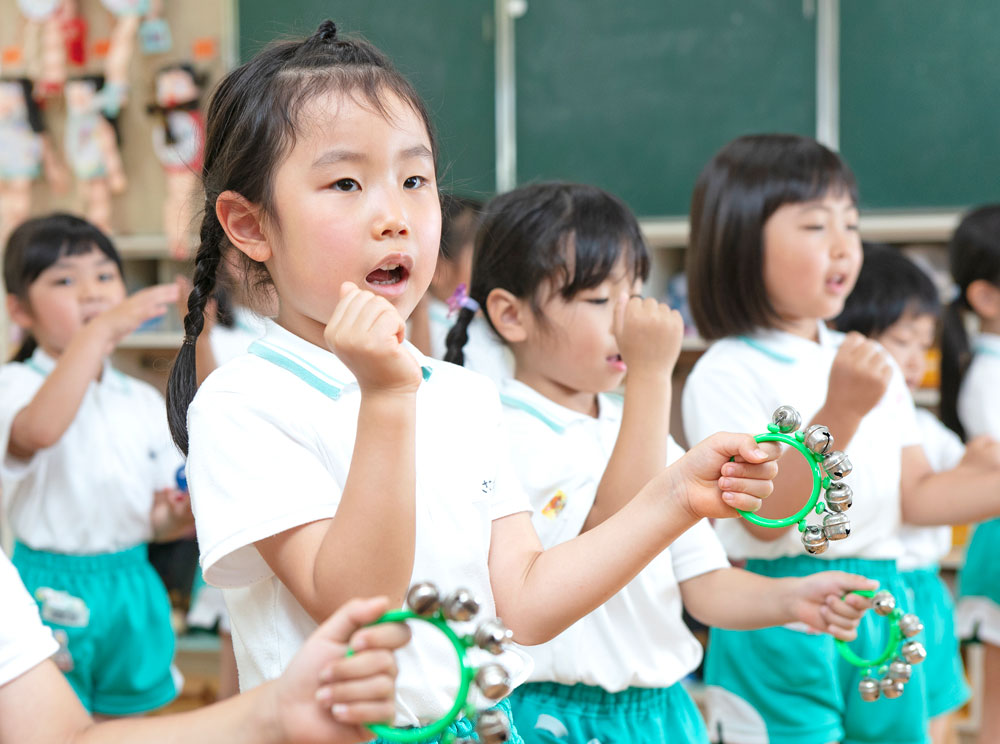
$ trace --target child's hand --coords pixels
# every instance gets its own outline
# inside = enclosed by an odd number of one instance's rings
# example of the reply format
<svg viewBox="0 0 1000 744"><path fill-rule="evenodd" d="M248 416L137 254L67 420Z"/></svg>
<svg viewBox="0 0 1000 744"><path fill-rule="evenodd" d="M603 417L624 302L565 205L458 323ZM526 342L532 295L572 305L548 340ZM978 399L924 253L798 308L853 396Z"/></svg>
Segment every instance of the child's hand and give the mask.
<svg viewBox="0 0 1000 744"><path fill-rule="evenodd" d="M631 380L637 375L654 374L665 375L668 379L678 358L683 336L683 320L679 312L652 298L629 297L623 294L616 305L613 331L618 344L618 349Z"/></svg>
<svg viewBox="0 0 1000 744"><path fill-rule="evenodd" d="M1000 442L987 435L981 435L969 441L966 446L960 465L989 470L1000 468Z"/></svg>
<svg viewBox="0 0 1000 744"><path fill-rule="evenodd" d="M341 287L340 299L324 332L324 337L329 347L354 374L363 393L378 392L407 393L415 392L421 383L422 377L420 366L402 344L405 336L405 325L397 310L386 299L366 290L362 290L352 283L346 281Z"/></svg>
<svg viewBox="0 0 1000 744"><path fill-rule="evenodd" d="M778 473L777 459L781 453L780 445L772 442L758 444L751 435L716 433L692 448L659 477L673 478L672 484L686 501L685 507L696 518L721 518L736 517L736 509L753 512L759 509L763 501L773 490L773 479Z"/></svg>
<svg viewBox="0 0 1000 744"><path fill-rule="evenodd" d="M154 501L150 516L155 542L165 542L195 536L195 525L188 492L169 487L154 491Z"/></svg>
<svg viewBox="0 0 1000 744"><path fill-rule="evenodd" d="M875 342L856 332L847 334L834 359L830 374L827 398L827 405L849 409L859 418L863 417L881 400L887 389L892 372L887 356Z"/></svg>
<svg viewBox="0 0 1000 744"><path fill-rule="evenodd" d="M804 577L788 579L789 592L786 596L788 603L788 615L820 632L829 634L843 641L850 641L856 638L858 625L865 611L871 607L871 599L850 592L857 590L877 590L878 583L862 576L836 571L826 571Z"/></svg>
<svg viewBox="0 0 1000 744"><path fill-rule="evenodd" d="M164 315L171 304L177 301L179 292L177 284L153 285L137 292L118 305L100 314L91 321L106 334L106 340L109 344L108 354L121 340L148 320Z"/></svg>
<svg viewBox="0 0 1000 744"><path fill-rule="evenodd" d="M361 724L376 722L391 722L395 713L394 693L397 670L392 652L406 644L411 633L405 624L395 623L364 627L388 610L388 600L384 598L366 600L354 599L342 606L310 636L275 685L278 719L282 735L278 740L322 744L370 740L373 736ZM352 657L344 657L348 644L356 651Z"/></svg>

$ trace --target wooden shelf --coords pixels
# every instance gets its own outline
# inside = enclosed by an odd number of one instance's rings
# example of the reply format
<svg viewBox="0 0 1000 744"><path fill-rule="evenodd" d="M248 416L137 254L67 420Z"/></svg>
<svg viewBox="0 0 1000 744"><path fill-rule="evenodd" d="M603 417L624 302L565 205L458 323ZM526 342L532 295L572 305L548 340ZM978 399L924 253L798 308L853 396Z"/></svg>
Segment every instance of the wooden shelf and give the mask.
<svg viewBox="0 0 1000 744"><path fill-rule="evenodd" d="M119 345L118 349L162 350L178 349L183 341L183 333L179 331L146 331L133 333L124 339Z"/></svg>

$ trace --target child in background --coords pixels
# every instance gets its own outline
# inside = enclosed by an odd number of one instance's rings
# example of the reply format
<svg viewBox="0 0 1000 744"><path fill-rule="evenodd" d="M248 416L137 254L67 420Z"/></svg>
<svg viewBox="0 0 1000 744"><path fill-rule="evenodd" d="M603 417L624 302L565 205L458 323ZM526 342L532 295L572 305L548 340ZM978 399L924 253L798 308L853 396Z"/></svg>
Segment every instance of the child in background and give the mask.
<svg viewBox="0 0 1000 744"><path fill-rule="evenodd" d="M163 397L149 385L113 370L107 358L120 341L144 322L164 314L177 295L176 285L153 286L126 298L120 257L107 237L90 223L69 215L57 214L27 221L12 233L3 259L9 316L29 335L13 361L0 369L0 474L7 516L16 540L12 559L27 587L42 605L42 617L64 642L64 672L86 708L106 716L128 715L161 707L177 694L171 671L174 643L167 592L147 559L146 542L173 539L191 530L191 516L185 496L172 485L180 459L165 424Z"/></svg>
<svg viewBox="0 0 1000 744"><path fill-rule="evenodd" d="M531 499L534 525L545 547L552 547L595 527L620 509L661 468L684 454L668 433L672 371L680 350L684 324L678 312L639 294L649 271L649 257L635 218L620 200L595 187L566 183L540 183L502 195L487 206L475 253L471 295L485 310L485 318L512 349L516 362L515 376L500 387L514 470ZM512 693L512 709L522 735L528 744L549 742L708 741L701 715L679 681L699 666L702 648L682 620L682 601L701 622L744 628L798 621L849 640L868 603L856 594L841 602L844 593L874 586L863 577L824 573L802 579L774 581L731 568L708 522L702 519L677 540L616 595L548 643L528 649L536 663L528 682ZM625 402L608 394L625 380ZM461 348L453 343L452 361L461 362ZM725 466L724 475L737 476L735 464Z"/></svg>
<svg viewBox="0 0 1000 744"><path fill-rule="evenodd" d="M1000 204L981 206L964 217L950 242L950 268L960 293L947 308L942 343L942 420L964 438L987 434L1000 439L1000 395L996 386L1000 375ZM960 576L958 610L959 634L964 638L978 637L985 649L982 718L977 743L988 744L1000 740L1000 707L993 702L1000 699L1000 562L995 555L1000 536L1000 518L977 525L972 535ZM964 320L969 311L978 319L979 330L971 347Z"/></svg>
<svg viewBox="0 0 1000 744"><path fill-rule="evenodd" d="M465 586L488 615L500 615L521 643L545 642L614 594L663 548L704 516L733 516L733 508L757 508L770 489L777 447L757 444L750 435L722 434L711 437L653 479L626 507L587 534L544 552L532 528L526 499L512 476L502 435L499 398L488 378L422 356L403 340L404 323L431 281L440 241L440 206L436 183L436 149L425 107L413 89L376 48L363 41L341 38L329 20L308 40L273 45L221 80L208 109L205 169L205 217L185 326L187 336L169 379L168 409L175 440L188 455L188 474L206 580L225 588L243 690L277 676L316 623L353 596L380 593L400 604L412 580L432 580L446 591ZM249 354L220 367L197 388L194 348L219 268L227 256L244 257L246 276L271 280L279 310ZM397 723L414 724L437 719L451 707L455 658L418 643L401 650ZM735 455L742 477L720 490L721 468ZM464 736L472 729L464 718L452 730Z"/></svg>
<svg viewBox="0 0 1000 744"><path fill-rule="evenodd" d="M448 195L442 195L442 233L439 257L428 292L410 317L411 340L420 351L437 359L445 359L447 334L454 323L456 313L464 303L468 305L468 286L470 281L474 241L482 208L482 203L467 198ZM513 374L513 360L507 347L497 338L480 313L476 313L469 325L465 366L489 377L498 384Z"/></svg>
<svg viewBox="0 0 1000 744"><path fill-rule="evenodd" d="M927 367L927 353L934 345L940 309L938 291L925 271L899 251L886 245L865 243L863 250L863 264L856 284L834 326L843 333L858 332L880 343L897 363L911 392L919 387ZM939 575L939 562L952 548L952 529L946 526L922 527L902 525L899 536L903 549L897 564L925 626L923 638L928 654L924 668L926 677L935 682L925 687L931 735L934 744L946 744L953 735L951 713L967 702L970 692L965 676L955 630L955 606L949 590ZM916 414L922 447L929 462L935 471L949 470L957 466L966 454L961 439L926 408L917 407ZM972 446L967 457L973 462L980 447Z"/></svg>
<svg viewBox="0 0 1000 744"><path fill-rule="evenodd" d="M152 741L162 744L195 741L238 741L242 744L346 744L368 739L363 723L392 716L395 671L391 652L409 639L406 627L395 623L363 628L382 614L388 606L386 599L352 600L315 631L280 679L228 702L185 713L102 723L96 727L49 658L58 647L50 630L41 624L35 600L28 594L6 556L0 552L0 605L5 609L0 634L0 744L16 744L27 741L43 744L110 744ZM343 656L348 645L359 650L351 659Z"/></svg>
<svg viewBox="0 0 1000 744"><path fill-rule="evenodd" d="M996 513L1000 507L1000 471L963 466L935 474L922 450L912 400L897 366L878 344L855 333L845 335L827 329L824 322L839 315L861 267L856 185L848 166L833 152L809 138L790 135L759 135L737 138L714 156L699 176L692 199L688 276L692 311L702 337L715 342L696 363L683 391L683 417L688 441L697 441L715 428L760 429L780 403L795 406L806 424L825 424L854 464L849 481L854 493L850 538L831 544L823 556L806 555L795 528L770 529L737 519L717 524L717 531L731 559L746 560L746 569L768 576L805 576L826 568L848 570L876 580L896 598L897 606L921 615L925 609L913 605L895 562L904 554L898 535L901 521L917 525L954 524ZM857 689L864 672L839 657L830 638L786 627L751 631L712 630L705 668L711 711L709 731L735 744L766 740L776 744L825 744L833 741L926 742L928 735L924 669L917 665L901 699L863 702ZM764 517L786 517L801 508L812 477L798 452L782 455L774 492L760 512ZM875 658L886 646L886 623L870 612L862 619L854 649L863 658ZM800 659L799 664L774 664L777 657Z"/></svg>

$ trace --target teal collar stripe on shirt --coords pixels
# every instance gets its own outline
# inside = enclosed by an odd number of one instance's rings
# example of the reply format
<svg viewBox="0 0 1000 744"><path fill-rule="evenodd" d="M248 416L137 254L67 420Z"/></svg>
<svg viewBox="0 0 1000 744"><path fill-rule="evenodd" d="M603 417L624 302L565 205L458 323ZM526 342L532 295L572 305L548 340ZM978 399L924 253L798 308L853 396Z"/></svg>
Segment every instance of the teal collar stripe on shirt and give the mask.
<svg viewBox="0 0 1000 744"><path fill-rule="evenodd" d="M349 383L338 380L319 369L308 361L288 350L269 343L265 340L256 340L249 346L248 352L274 364L290 372L321 393L334 400L338 400L343 390ZM429 379L432 371L429 366L421 366L423 380Z"/></svg>
<svg viewBox="0 0 1000 744"><path fill-rule="evenodd" d="M501 403L506 406L523 411L533 416L553 430L556 433L561 434L566 430L566 425L547 415L528 402L505 393L500 394Z"/></svg>
<svg viewBox="0 0 1000 744"><path fill-rule="evenodd" d="M756 350L766 355L779 362L786 364L793 364L796 360L794 357L779 353L756 340L746 336L738 336L739 340Z"/></svg>
<svg viewBox="0 0 1000 744"><path fill-rule="evenodd" d="M130 385L127 376L117 370L113 369L105 363L104 369L104 373L109 375L120 384L121 388L125 390L130 390ZM50 371L46 369L36 361L32 356L22 362L25 366L38 374L43 378L47 378Z"/></svg>
<svg viewBox="0 0 1000 744"><path fill-rule="evenodd" d="M1000 357L1000 350L983 344L977 344L973 349L974 354L980 354L995 357Z"/></svg>

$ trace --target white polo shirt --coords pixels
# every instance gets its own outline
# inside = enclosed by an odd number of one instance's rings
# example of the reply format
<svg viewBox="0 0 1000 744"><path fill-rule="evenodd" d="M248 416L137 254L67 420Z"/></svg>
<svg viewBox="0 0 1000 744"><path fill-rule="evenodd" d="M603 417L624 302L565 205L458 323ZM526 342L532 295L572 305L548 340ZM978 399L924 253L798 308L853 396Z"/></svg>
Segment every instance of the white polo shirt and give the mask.
<svg viewBox="0 0 1000 744"><path fill-rule="evenodd" d="M14 417L32 400L57 361L39 349L25 363L10 363L0 368L0 451L3 455L0 473L5 510L16 538L33 549L70 554L93 554L119 551L152 539L150 515L155 490L174 485L176 469L184 462L170 438L163 396L149 384L116 371L106 361L100 380L91 381L72 423L54 446L41 450L25 462L6 453Z"/></svg>
<svg viewBox="0 0 1000 744"><path fill-rule="evenodd" d="M903 553L897 562L899 570L906 571L933 566L950 551L952 543L952 530L950 526L917 526L902 524L899 536L903 545ZM965 448L960 438L943 424L935 415L926 409L918 407L915 412L923 448L929 463L935 471L951 470L958 465L964 454Z"/></svg>
<svg viewBox="0 0 1000 744"><path fill-rule="evenodd" d="M807 426L825 402L832 363L845 335L819 324L819 341L815 342L775 329L717 341L701 356L687 380L682 397L683 419L688 442L695 444L716 431L764 433L776 407L787 404L796 408ZM848 514L852 530L848 539L833 542L819 558L899 559L903 552L898 533L901 522L900 501L901 450L920 443L912 399L899 368L886 354L894 371L886 394L864 418L853 439L845 446L835 438L834 448L846 450L854 469L845 481L854 491L853 505ZM769 558L804 555L799 532L793 528L771 543L753 537L738 518L718 521L715 528L731 559ZM809 493L802 493L802 505Z"/></svg>
<svg viewBox="0 0 1000 744"><path fill-rule="evenodd" d="M465 367L488 377L499 386L503 380L513 377L514 361L512 352L495 334L481 314L477 313L468 326L468 339L463 350ZM447 350L446 339L457 316L448 317L449 309L446 303L427 295L430 332L431 355L438 359L443 359Z"/></svg>
<svg viewBox="0 0 1000 744"><path fill-rule="evenodd" d="M264 561L253 543L299 525L334 516L351 463L361 396L355 377L335 355L300 338L269 320L264 338L251 345L251 353L233 360L209 375L189 409L188 478L206 581L225 588L242 688L246 689L279 675L316 624ZM495 614L487 566L492 520L531 509L508 463L502 436L500 402L491 381L454 365L427 359L407 345L424 369L425 380L417 393L416 480L416 548L412 579L433 581L445 594L464 586L482 602L481 619ZM447 711L454 699L447 694L457 683L456 660L438 644L410 643L399 654L398 701L399 723L428 722Z"/></svg>
<svg viewBox="0 0 1000 744"><path fill-rule="evenodd" d="M37 604L24 587L16 570L5 555L0 551L0 605L3 609L0 624L0 687L27 672L54 654L59 648L50 631L41 621Z"/></svg>
<svg viewBox="0 0 1000 744"><path fill-rule="evenodd" d="M975 339L973 345L974 356L962 382L958 398L958 414L965 430L967 439L982 435L989 435L1000 440L1000 335L981 333Z"/></svg>
<svg viewBox="0 0 1000 744"><path fill-rule="evenodd" d="M233 358L246 354L251 343L262 336L265 331L263 318L247 308L241 306L233 307L234 326L229 327L219 324L214 325L210 333L210 344L217 366L221 365Z"/></svg>
<svg viewBox="0 0 1000 744"><path fill-rule="evenodd" d="M530 681L551 681L567 685L581 683L616 692L632 687L668 687L698 667L703 649L683 622L679 582L729 565L722 547L706 520L701 520L652 561L638 576L606 603L577 622L551 641L525 649L536 662ZM521 382L508 379L500 390L508 439L515 468L534 509L532 521L546 549L578 536L590 511L621 426L622 406L619 398L600 394L597 419L562 407ZM671 437L668 443L667 462L673 462L684 453Z"/></svg>

